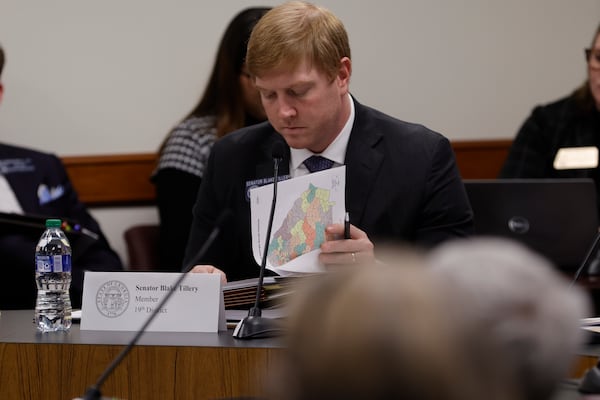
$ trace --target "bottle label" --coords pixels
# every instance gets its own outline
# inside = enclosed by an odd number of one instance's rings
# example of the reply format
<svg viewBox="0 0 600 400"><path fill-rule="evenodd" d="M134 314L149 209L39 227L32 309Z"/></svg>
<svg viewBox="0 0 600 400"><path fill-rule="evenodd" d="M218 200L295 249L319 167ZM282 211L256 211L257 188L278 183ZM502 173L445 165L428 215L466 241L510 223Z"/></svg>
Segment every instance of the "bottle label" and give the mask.
<svg viewBox="0 0 600 400"><path fill-rule="evenodd" d="M71 272L71 255L36 255L35 259L36 263L36 272L40 273L51 272Z"/></svg>

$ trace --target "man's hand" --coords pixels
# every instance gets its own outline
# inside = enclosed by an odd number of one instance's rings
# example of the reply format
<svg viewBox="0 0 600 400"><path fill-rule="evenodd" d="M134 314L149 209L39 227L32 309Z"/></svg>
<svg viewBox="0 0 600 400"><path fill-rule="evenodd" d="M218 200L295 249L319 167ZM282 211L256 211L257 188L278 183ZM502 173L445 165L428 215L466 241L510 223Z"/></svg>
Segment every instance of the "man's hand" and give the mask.
<svg viewBox="0 0 600 400"><path fill-rule="evenodd" d="M333 224L328 226L325 231L326 235L326 240L321 246L321 253L318 258L325 266L356 264L356 263L365 264L375 263L374 246L365 232L350 224L350 239L343 239L344 235L344 224Z"/></svg>
<svg viewBox="0 0 600 400"><path fill-rule="evenodd" d="M221 281L223 284L227 283L227 279L225 273L219 269L211 265L195 265L190 271L190 272L195 273L201 273L220 274L221 276Z"/></svg>

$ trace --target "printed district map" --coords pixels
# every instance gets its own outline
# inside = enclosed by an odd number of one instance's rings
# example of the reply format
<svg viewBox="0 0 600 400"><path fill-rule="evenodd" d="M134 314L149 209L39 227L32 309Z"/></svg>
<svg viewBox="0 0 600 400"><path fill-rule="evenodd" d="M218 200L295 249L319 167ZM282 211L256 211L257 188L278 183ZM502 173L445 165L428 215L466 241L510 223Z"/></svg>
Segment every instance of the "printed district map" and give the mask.
<svg viewBox="0 0 600 400"><path fill-rule="evenodd" d="M330 191L310 184L309 188L301 194L299 198L295 200L292 207L288 212L280 228L275 232L269 245L268 254L268 260L271 266L280 266L301 255L319 248L325 239L325 227L332 222L332 207L334 203L330 201Z"/></svg>

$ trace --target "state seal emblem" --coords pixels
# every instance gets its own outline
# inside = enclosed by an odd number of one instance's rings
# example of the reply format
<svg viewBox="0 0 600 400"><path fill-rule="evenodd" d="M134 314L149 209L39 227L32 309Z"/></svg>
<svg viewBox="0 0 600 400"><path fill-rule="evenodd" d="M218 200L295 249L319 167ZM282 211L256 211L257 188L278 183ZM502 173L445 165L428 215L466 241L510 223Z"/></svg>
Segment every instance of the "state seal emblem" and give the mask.
<svg viewBox="0 0 600 400"><path fill-rule="evenodd" d="M97 308L102 315L111 318L117 317L124 313L128 306L130 301L130 294L126 285L119 281L112 280L103 284L98 290L96 296L96 302Z"/></svg>

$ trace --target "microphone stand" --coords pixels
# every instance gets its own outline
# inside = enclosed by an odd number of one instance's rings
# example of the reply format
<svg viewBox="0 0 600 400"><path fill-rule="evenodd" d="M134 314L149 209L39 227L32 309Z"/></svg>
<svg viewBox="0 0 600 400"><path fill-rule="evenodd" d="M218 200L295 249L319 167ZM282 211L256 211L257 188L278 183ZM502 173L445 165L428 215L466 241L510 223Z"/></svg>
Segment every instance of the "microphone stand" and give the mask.
<svg viewBox="0 0 600 400"><path fill-rule="evenodd" d="M262 312L260 306L260 299L263 287L263 283L266 266L266 261L273 222L277 196L277 185L279 164L282 158L283 151L275 146L273 150L274 170L273 196L269 219L267 227L267 232L265 246L263 252L256 292L255 304L250 309L247 317L241 320L236 327L233 333L233 337L239 339L265 338L275 336L282 332L282 327L275 319L262 317Z"/></svg>
<svg viewBox="0 0 600 400"><path fill-rule="evenodd" d="M589 249L585 258L581 265L576 272L571 284L571 286L575 284L584 270L589 273L589 270L596 269L595 273L597 273L600 251L599 253L600 241L600 232L598 232L595 237L590 248ZM578 392L585 394L600 394L600 360L596 365L588 370L583 377L578 387ZM592 334L592 342L596 340L597 334ZM590 263L593 256L594 258Z"/></svg>
<svg viewBox="0 0 600 400"><path fill-rule="evenodd" d="M592 265L597 269L598 259L600 254L598 253L600 245L600 231L595 236L593 241L583 261L577 270L570 284L570 287L574 285L579 279L581 275L586 269L588 273ZM590 261L596 252L595 258L590 262Z"/></svg>
<svg viewBox="0 0 600 400"><path fill-rule="evenodd" d="M142 326L127 345L104 371L98 379L95 384L88 388L82 400L101 400L102 395L100 389L105 380L109 377L116 368L129 353L136 344L147 328L167 302L175 291L175 288L179 286L183 281L196 260L203 256L210 247L220 232L220 228L224 221L232 213L227 209L217 220L214 228L205 242L191 262L183 271L167 293L158 304Z"/></svg>

